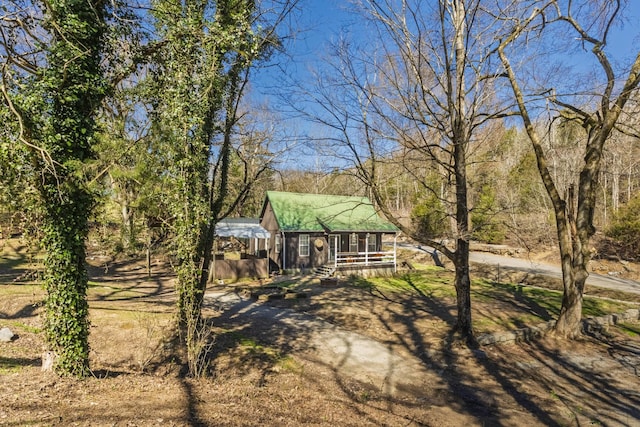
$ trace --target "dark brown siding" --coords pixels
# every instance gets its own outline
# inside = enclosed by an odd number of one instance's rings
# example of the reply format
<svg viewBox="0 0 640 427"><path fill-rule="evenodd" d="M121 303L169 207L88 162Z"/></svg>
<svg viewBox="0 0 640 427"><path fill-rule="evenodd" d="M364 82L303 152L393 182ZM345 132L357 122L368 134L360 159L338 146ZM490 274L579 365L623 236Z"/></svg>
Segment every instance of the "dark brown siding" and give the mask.
<svg viewBox="0 0 640 427"><path fill-rule="evenodd" d="M270 261L270 271L282 267L281 262L280 254L276 253L275 243L276 235L280 235L280 232L278 224L270 204L267 200L267 204L265 207L263 216L261 219L261 226L270 232L268 257Z"/></svg>
<svg viewBox="0 0 640 427"><path fill-rule="evenodd" d="M228 279L235 280L246 277L253 278L268 278L268 260L252 258L253 259L229 260L215 260L213 266L216 279Z"/></svg>
<svg viewBox="0 0 640 427"><path fill-rule="evenodd" d="M350 252L350 237L352 233L342 233L340 239L340 246L339 250L342 252ZM358 236L358 252L366 252L366 233L356 233ZM381 245L383 234L381 233L368 233L376 236L376 247L375 251L381 251L382 243Z"/></svg>
<svg viewBox="0 0 640 427"><path fill-rule="evenodd" d="M286 258L285 269L312 269L325 264L328 258L328 249L326 237L323 233L317 233L291 232L286 234L287 247L286 248ZM299 234L305 234L309 235L309 256L300 256L298 252L299 246Z"/></svg>

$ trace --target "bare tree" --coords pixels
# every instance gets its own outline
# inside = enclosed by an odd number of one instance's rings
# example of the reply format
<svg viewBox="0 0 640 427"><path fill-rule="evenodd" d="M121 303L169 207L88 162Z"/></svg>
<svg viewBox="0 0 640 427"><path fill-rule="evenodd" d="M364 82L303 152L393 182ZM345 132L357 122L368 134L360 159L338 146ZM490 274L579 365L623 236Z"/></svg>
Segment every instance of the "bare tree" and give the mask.
<svg viewBox="0 0 640 427"><path fill-rule="evenodd" d="M471 229L469 214L467 169L471 150L480 139L489 121L508 114L497 105L493 84L496 80L488 49L483 44L496 21L482 10L479 1L447 0L424 2L405 0L364 0L358 3L358 10L367 18L373 33L360 48L354 43L342 42L336 48L337 61L327 75L318 76L317 88L304 94L316 104L310 116L331 130L325 139L335 147L342 161L353 165L358 178L368 186L370 194L385 216L409 236L440 251L454 263L458 313L455 331L468 342L473 342L470 289L469 248ZM451 218L453 225L451 239L421 233L395 216L385 199L387 175L382 171L390 171L394 174L405 173L444 206L442 221ZM432 179L434 170L442 177L437 180Z"/></svg>
<svg viewBox="0 0 640 427"><path fill-rule="evenodd" d="M616 68L606 49L609 35L616 22L621 19L623 1L602 1L564 2L553 0L534 3L529 10L522 8L522 2L517 2L518 9L507 16L512 28L500 41L498 51L526 130L536 155L538 169L553 206L555 215L563 278L564 291L561 310L555 329L560 336L573 337L579 335L585 282L589 274L587 268L591 253L590 239L595 233L594 216L598 185L605 144L620 121L624 110L640 82L640 51L626 68ZM557 80L529 89L525 84L532 79L512 65L514 57L521 58L526 50L539 47L546 34L557 27L562 27L565 44L576 42L585 50L589 47L600 73L582 81L582 87L565 93L567 74L554 73ZM540 99L546 100L552 119L579 124L584 133L584 158L579 174L563 196L551 171L549 154L544 149L544 136L535 125L536 117L533 112ZM537 62L535 68L539 70L542 64Z"/></svg>

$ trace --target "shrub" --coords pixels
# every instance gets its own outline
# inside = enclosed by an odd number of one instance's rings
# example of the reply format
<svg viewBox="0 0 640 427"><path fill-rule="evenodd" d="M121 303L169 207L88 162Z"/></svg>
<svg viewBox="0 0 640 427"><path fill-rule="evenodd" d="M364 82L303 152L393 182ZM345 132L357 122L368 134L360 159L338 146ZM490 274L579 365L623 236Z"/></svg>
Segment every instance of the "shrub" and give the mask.
<svg viewBox="0 0 640 427"><path fill-rule="evenodd" d="M496 216L496 207L497 205L495 189L489 185L483 185L477 201L471 213L471 222L473 226L472 237L476 240L483 242L497 244L503 243L505 236L504 226L499 222Z"/></svg>
<svg viewBox="0 0 640 427"><path fill-rule="evenodd" d="M411 218L413 226L418 234L427 238L433 238L447 234L449 230L447 216L442 203L435 195L432 194L425 197L415 204L411 214Z"/></svg>
<svg viewBox="0 0 640 427"><path fill-rule="evenodd" d="M640 251L640 193L638 193L625 205L615 214L612 224L605 231L606 236L611 238L622 246L625 252L638 254Z"/></svg>

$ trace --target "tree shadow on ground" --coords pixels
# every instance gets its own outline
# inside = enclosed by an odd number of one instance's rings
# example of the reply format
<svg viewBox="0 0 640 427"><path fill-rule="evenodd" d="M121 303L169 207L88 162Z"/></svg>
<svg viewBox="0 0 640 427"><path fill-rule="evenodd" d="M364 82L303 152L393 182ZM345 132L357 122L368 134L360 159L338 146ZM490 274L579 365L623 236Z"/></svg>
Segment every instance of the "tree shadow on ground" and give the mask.
<svg viewBox="0 0 640 427"><path fill-rule="evenodd" d="M535 297L523 292L523 286L519 284L515 285L511 285L493 282L494 288L483 287L479 289L472 288L471 292L472 296L472 300L479 298L500 303L507 310L520 312L540 318L540 322L545 322L553 319L557 317L559 313L559 303L542 305ZM520 328L530 326L520 319L512 319L515 327Z"/></svg>
<svg viewBox="0 0 640 427"><path fill-rule="evenodd" d="M497 362L483 350L458 351L454 333L449 333L442 351L443 359L424 356L430 354L425 351L424 335L414 326L421 310L439 317L450 325L454 325L455 320L440 299L431 299L407 277L407 283L414 291L414 298L405 298L394 293L395 303L403 306L404 315L400 317L409 333L402 334L404 347L413 351L414 355L421 358L426 366L449 374L441 376L447 383L451 392L463 402L462 406L481 421L496 425L502 425L494 396L474 384L482 384L481 376L492 378L500 387L502 392L511 397L519 406L545 425L559 425L559 421L548 414L548 406L537 397L529 396L522 388L517 366L507 358ZM616 341L604 335L588 338L602 349L608 349L608 355L598 359L586 359L578 353L570 357L556 350L551 350L542 343L523 344L524 348L529 349L529 356L549 372L548 376L539 375L538 369L529 372L529 380L549 390L553 390L555 397L577 417L585 417L591 421L605 424L620 423L627 425L630 420L640 419L640 394L628 383L619 384L612 380L607 369L592 369L598 360L603 363L612 357L623 367L629 370L630 378L637 378L640 365L640 345L633 341ZM513 306L517 309L532 312L546 320L553 316L533 299L522 295L515 286ZM458 368L466 363L460 358L470 358L483 369L474 377ZM565 341L557 340L558 345L570 347ZM603 407L611 408L607 413L600 413Z"/></svg>
<svg viewBox="0 0 640 427"><path fill-rule="evenodd" d="M562 291L562 279L554 277L536 274L532 274L529 269L489 265L473 263L471 270L477 277L482 277L497 283L512 283L521 284L527 286L536 286L548 289Z"/></svg>
<svg viewBox="0 0 640 427"><path fill-rule="evenodd" d="M408 292L402 293L383 290L364 279L357 279L357 286L370 294L368 301L347 288L336 287L321 289L317 292L331 297L319 302L302 302L295 304L280 301L262 305L247 300L222 313L216 320L216 326L232 328L242 334L252 334L285 354L298 352L313 342L316 331L312 323L305 325L305 314L297 313L294 319L295 324L279 322L279 317L291 317L290 308L317 316L336 326L335 334L338 338L342 327L355 329L358 325L350 325L351 320L339 310L330 311L321 306L335 303L336 307L347 307L356 303L368 316L374 316L395 340L381 343L399 354L407 353L420 360L423 368L439 377L437 383L431 384L430 389L404 388L401 384L398 390L404 397L393 394L387 385L376 386L345 374L343 365L354 350L347 344L342 360L325 365L332 370L336 382L341 388L343 394L351 399L355 412L363 404L379 410L382 405L392 412L399 407L414 408L433 406L448 407L485 425L505 426L502 400L506 395L514 402L509 405L529 413L543 425L559 425L537 401L521 391L510 375L503 372L502 367L490 361L483 351L461 351L459 341L455 339L451 329L456 320L454 301L432 297L414 284L410 276L405 276ZM436 319L441 326L438 337L425 337L418 323ZM500 387L499 391L482 389L487 382L487 375ZM390 363L386 377L393 376L394 367ZM466 368L470 363L476 363L473 373ZM359 321L359 326L366 325L366 318ZM407 399L407 392L417 399ZM312 354L314 349L306 347ZM268 370L268 363L263 369Z"/></svg>
<svg viewBox="0 0 640 427"><path fill-rule="evenodd" d="M44 303L44 301L38 302L25 304L22 308L16 311L12 314L8 314L0 311L0 319L12 320L17 319L21 319L32 318L38 316L39 314L38 312Z"/></svg>
<svg viewBox="0 0 640 427"><path fill-rule="evenodd" d="M340 391L339 395L319 378L301 368L297 374L305 378L305 383L330 399L343 402L348 401L348 410L365 424L379 424L379 420L371 413L383 410L372 403L380 401L377 395L379 391L364 383L350 377L341 372L340 362L331 365L318 359L313 355L322 350L317 347L318 319L314 316L287 308L257 303L251 298L242 299L238 292L236 304L222 306L218 303L213 304L220 313L214 320L215 326L223 331L216 336L216 344L212 352L212 361L215 375L228 373L231 362L235 373L252 379L258 388L269 382L271 375L278 371L277 365L292 355L323 367L331 372ZM323 321L321 328L326 328L329 334L338 333L339 327ZM406 401L398 399L397 404L407 405ZM384 397L385 403L394 400ZM366 411L363 406L370 406Z"/></svg>
<svg viewBox="0 0 640 427"><path fill-rule="evenodd" d="M23 367L28 366L40 366L41 362L41 358L17 358L0 356L0 371L5 370L9 370Z"/></svg>
<svg viewBox="0 0 640 427"><path fill-rule="evenodd" d="M563 340L542 340L520 345L520 349L528 356L530 362L522 365L521 374L539 383L549 390L550 395L573 413L578 424L586 423L602 425L632 425L640 419L640 394L637 390L638 369L640 365L640 344L636 341L618 340L607 334L594 334L590 333L575 341L569 346L563 345ZM627 371L628 375L613 377L612 372ZM587 352L581 351L582 345L588 345L591 351Z"/></svg>
<svg viewBox="0 0 640 427"><path fill-rule="evenodd" d="M492 363L481 350L468 349L464 343L458 339L454 329L456 321L455 307L449 304L445 305L442 299L432 298L416 285L409 274L403 278L413 292L405 295L393 292L394 303L402 307L402 314L395 315L409 332L398 336L403 346L421 360L426 367L435 372L440 372L442 383L446 385L450 395L455 397L456 410L469 414L482 424L487 425L502 426L504 417L499 406L504 394L514 400L520 408L528 412L546 426L559 425L547 413L545 409L524 393L520 392L510 377L502 373L498 366ZM416 326L416 319L425 314L437 317L448 325L449 329L439 348L428 351L424 335ZM483 388L488 375L502 387L500 395ZM474 370L464 369L470 362L475 362L480 369L474 374ZM391 299L386 295L385 300Z"/></svg>
<svg viewBox="0 0 640 427"><path fill-rule="evenodd" d="M213 425L213 423L208 422L201 417L198 408L198 404L200 399L191 379L183 377L180 384L187 401L186 416L186 421L190 427L207 427Z"/></svg>
<svg viewBox="0 0 640 427"><path fill-rule="evenodd" d="M469 353L456 351L453 347L454 340L450 340L444 353L444 368L455 372L450 377L449 382L452 392L464 401L464 406L474 414L479 414L479 420L496 426L511 425L513 421L504 424L499 406L502 393L509 396L517 405L519 409L527 412L544 425L549 426L558 426L562 425L549 414L549 407L535 398L522 391L518 380L513 375L513 365L500 365L491 360L483 350L474 350ZM474 376L470 376L468 372L457 370L458 366L469 361L462 361L461 357L467 357L483 369ZM474 385L474 381L480 383L487 377L490 378L498 384L503 393L488 392L480 387Z"/></svg>
<svg viewBox="0 0 640 427"><path fill-rule="evenodd" d="M140 260L130 260L112 263L108 271L96 266L87 265L90 281L90 289L94 290L92 299L99 301L111 301L134 300L138 298L143 298L148 301L155 302L154 298L167 296L174 292L174 287L170 278L174 277L174 273L166 268L157 268L152 270L150 275L140 264Z"/></svg>
<svg viewBox="0 0 640 427"><path fill-rule="evenodd" d="M578 420L586 418L604 424L627 423L639 419L640 395L632 388L614 382L601 370L595 372L579 358L569 358L552 346L543 343L521 344L508 349L494 348L470 349L460 343L452 330L456 320L454 300L445 298L434 298L418 286L409 274L405 279L407 292L387 291L362 278L356 281L357 286L347 285L323 288L310 282L301 283L299 289L319 297L292 301L278 300L262 304L227 287L215 302L208 300L205 310L216 312L212 319L217 333L210 360L213 375L223 375L231 365L238 375L246 375L258 388L268 384L279 361L291 355L306 357L330 370L340 391L340 398L351 402L347 409L367 423L380 424L376 414L395 414L402 418L409 410L424 415L429 407L447 407L460 414L465 414L480 424L499 426L514 425L518 416L526 413L534 424L557 426L564 422L558 411L559 405ZM345 373L342 361L332 363L320 362L312 356L321 349L313 347L318 318L328 322L330 330L337 335L344 329L359 330L367 325L367 319L375 318L392 338L381 343L399 354L409 354L438 379L426 389L400 387L394 395L382 385L356 379ZM640 350L637 346L599 338L612 357L636 379ZM183 375L182 380L188 403L188 418L191 425L207 425L204 414L199 412L199 393L193 382ZM512 307L547 317L552 315L532 298L518 294L514 286ZM325 393L336 393L327 385L310 377L308 383ZM350 318L341 308L357 305L359 319ZM424 335L424 321L436 324L435 336ZM405 419L408 425L429 423L414 416ZM611 412L597 413L604 405L612 408ZM354 349L347 346L345 361ZM539 390L550 390L546 399ZM418 396L408 400L407 395ZM532 386L538 393L530 392Z"/></svg>
<svg viewBox="0 0 640 427"><path fill-rule="evenodd" d="M36 262L37 252L33 250L26 245L12 239L9 239L2 242L7 248L0 247L0 277L0 283L20 283L25 282L30 283L38 277L40 265Z"/></svg>

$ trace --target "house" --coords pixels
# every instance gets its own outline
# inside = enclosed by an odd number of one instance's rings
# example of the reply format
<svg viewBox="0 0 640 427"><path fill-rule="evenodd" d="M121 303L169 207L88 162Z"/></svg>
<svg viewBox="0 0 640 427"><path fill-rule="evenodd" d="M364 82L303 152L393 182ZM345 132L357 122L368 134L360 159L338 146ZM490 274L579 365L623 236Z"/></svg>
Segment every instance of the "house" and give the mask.
<svg viewBox="0 0 640 427"><path fill-rule="evenodd" d="M338 271L345 273L367 275L377 270L396 271L396 238L399 230L392 224L379 217L374 207L367 197L360 197L295 193L268 191L266 196L260 217L262 227L270 233L268 256L270 260L270 270L309 270L327 266L331 273ZM393 250L384 250L382 239L386 234L394 237Z"/></svg>

